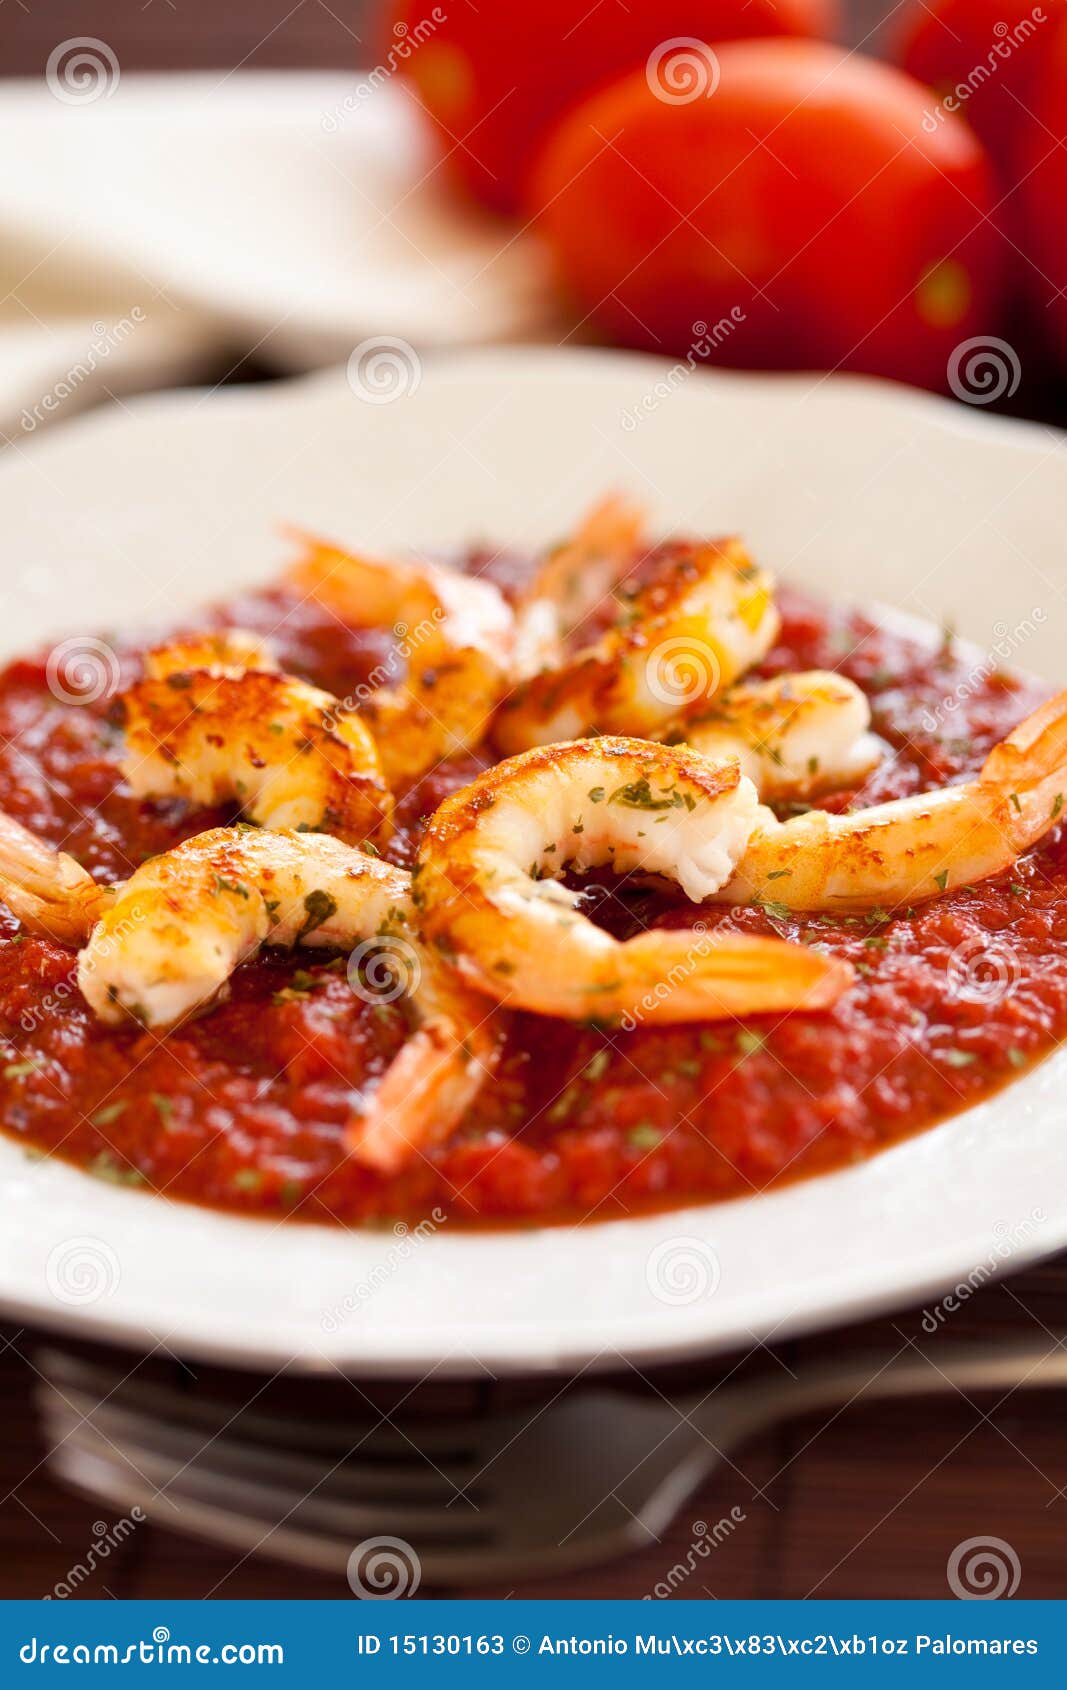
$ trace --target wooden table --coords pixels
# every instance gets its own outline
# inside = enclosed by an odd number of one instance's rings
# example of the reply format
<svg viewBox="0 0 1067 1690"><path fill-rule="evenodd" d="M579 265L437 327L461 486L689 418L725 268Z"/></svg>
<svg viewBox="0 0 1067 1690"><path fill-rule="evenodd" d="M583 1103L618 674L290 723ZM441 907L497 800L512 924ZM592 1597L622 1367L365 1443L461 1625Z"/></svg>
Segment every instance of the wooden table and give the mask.
<svg viewBox="0 0 1067 1690"><path fill-rule="evenodd" d="M661 1545L579 1576L482 1586L458 1594L483 1595L640 1597L663 1581L703 1531L738 1508L745 1518L674 1590L673 1599L784 1597L947 1597L946 1566L953 1549L966 1539L997 1537L1011 1545L1021 1564L1020 1597L1067 1596L1067 1439L1064 1434L1067 1393L1056 1390L867 1404L859 1399L842 1412L811 1415L741 1447L683 1510ZM7 1327L0 1362L4 1434L0 1441L0 1597L42 1596L84 1558L96 1521L115 1522L100 1503L78 1499L53 1481L44 1463L31 1399L42 1335ZM242 1560L149 1522L139 1527L78 1591L83 1597L348 1597L345 1580L300 1573L264 1558ZM937 1358L940 1346L974 1340L992 1347L1008 1335L1067 1332L1067 1257L981 1289L958 1309L935 1339L923 1334L921 1310L909 1310L833 1335L832 1353L918 1342ZM618 1378L629 1389L709 1389L724 1371L719 1362L656 1371L644 1379L622 1367ZM798 1368L805 1355L828 1344L818 1338L779 1347L768 1366ZM366 1421L367 1391L336 1384L332 1407L350 1391L353 1420ZM532 1396L528 1387L491 1387L506 1399ZM263 1381L248 1375L239 1385L250 1400ZM393 1400L387 1386L370 1391L383 1406Z"/></svg>
<svg viewBox="0 0 1067 1690"><path fill-rule="evenodd" d="M375 0L231 0L223 7L214 0L148 0L132 6L128 0L97 0L88 21L83 0L50 0L47 6L32 5L32 0L5 0L0 7L0 66L4 75L42 73L50 50L60 41L91 32L114 48L124 71L201 68L287 68L313 65L338 69L375 62ZM886 23L899 11L901 0L840 0L847 40L876 52Z"/></svg>
<svg viewBox="0 0 1067 1690"><path fill-rule="evenodd" d="M675 1591L675 1600L711 1597L934 1597L947 1595L946 1562L955 1545L970 1537L1002 1537L1022 1562L1021 1597L1061 1597L1067 1594L1067 1444L1063 1393L1017 1393L998 1404L962 1398L864 1405L790 1424L738 1451L683 1512L662 1545L580 1577L471 1590L468 1594L641 1597L663 1579L694 1539L694 1521L712 1524L739 1506L747 1518ZM372 59L364 7L339 0L180 0L150 0L143 6L99 0L91 27L116 50L123 70L318 65L341 68ZM0 1458L0 1598L44 1596L85 1556L104 1510L57 1487L46 1470L31 1398L41 1334L0 1326L0 1399L4 1403ZM88 1597L348 1597L345 1582L300 1574L265 1559L243 1561L150 1523L139 1527L79 1591ZM1006 1333L1067 1330L1067 1257L981 1290L961 1308L941 1342L968 1337L994 1346ZM85 8L75 0L54 0L45 8L10 0L0 7L0 63L5 73L41 74L51 47L86 30ZM912 1310L839 1335L836 1348L920 1339L921 1311ZM714 1382L722 1367L705 1364L654 1376L652 1383L665 1391ZM885 8L876 0L852 6L850 35L859 41ZM783 1346L780 1361L795 1368L808 1345ZM353 1414L365 1407L354 1391Z"/></svg>

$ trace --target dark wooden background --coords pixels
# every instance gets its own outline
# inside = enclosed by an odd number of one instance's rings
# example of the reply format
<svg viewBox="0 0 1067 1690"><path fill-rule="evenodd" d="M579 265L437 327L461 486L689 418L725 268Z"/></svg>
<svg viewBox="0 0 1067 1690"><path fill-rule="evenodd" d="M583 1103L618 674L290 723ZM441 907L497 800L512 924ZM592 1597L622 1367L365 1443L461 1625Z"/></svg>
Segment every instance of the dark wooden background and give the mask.
<svg viewBox="0 0 1067 1690"><path fill-rule="evenodd" d="M116 53L123 71L204 68L282 68L313 66L340 69L366 63L373 44L375 5L369 0L228 0L224 5L215 0L2 0L0 7L0 66L3 74L42 74L50 50L65 38L89 34L106 40ZM841 0L847 14L847 37L871 47L892 7L886 0Z"/></svg>
<svg viewBox="0 0 1067 1690"><path fill-rule="evenodd" d="M591 1574L513 1586L507 1582L468 1594L640 1596L654 1587L692 1542L694 1521L714 1522L738 1505L747 1519L677 1590L676 1597L934 1597L947 1595L946 1564L956 1544L973 1537L1005 1539L1021 1562L1020 1597L1061 1597L1067 1594L1067 1440L1063 1433L1067 1394L1021 1393L972 1401L960 1396L887 1405L856 1403L840 1415L811 1417L751 1441L685 1508L663 1544ZM204 67L354 66L370 55L365 7L338 0L131 0L4 0L0 7L0 67L4 74L40 75L52 46L73 35L101 36L116 51L123 70ZM33 1401L42 1336L22 1329L0 1327L0 1597L44 1596L87 1554L96 1521L113 1519L103 1505L72 1496L49 1476ZM261 1558L243 1561L150 1523L140 1527L81 1589L83 1596L154 1597L248 1596L262 1598L348 1597L344 1579L301 1574ZM937 1343L974 1340L993 1348L1006 1332L1058 1336L1067 1330L1067 1261L1022 1272L973 1296ZM895 1348L920 1335L919 1311L906 1311L836 1338L836 1350L877 1343ZM661 1390L711 1384L722 1367L704 1364L657 1376L650 1383ZM885 7L865 0L851 10L849 36L868 39ZM811 1344L783 1346L779 1360L796 1369ZM357 1420L367 1411L364 1393L352 1388L351 1412Z"/></svg>

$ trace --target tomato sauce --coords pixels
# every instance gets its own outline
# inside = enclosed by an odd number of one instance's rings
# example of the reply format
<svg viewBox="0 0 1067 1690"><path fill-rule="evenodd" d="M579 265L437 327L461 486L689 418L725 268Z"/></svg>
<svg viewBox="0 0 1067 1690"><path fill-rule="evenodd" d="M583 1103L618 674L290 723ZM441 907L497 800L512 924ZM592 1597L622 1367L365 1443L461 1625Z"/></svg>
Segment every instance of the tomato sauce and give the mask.
<svg viewBox="0 0 1067 1690"><path fill-rule="evenodd" d="M857 983L832 1012L688 1027L646 1027L627 1032L516 1015L499 1074L450 1141L391 1180L362 1168L343 1154L344 1122L406 1037L403 1003L367 1005L350 990L342 960L318 951L266 953L236 974L228 1001L170 1035L98 1025L77 992L71 952L23 933L0 905L0 1120L31 1154L56 1153L103 1178L248 1213L350 1223L421 1216L438 1206L456 1220L480 1222L612 1217L646 1208L749 1193L862 1158L988 1094L1048 1050L1067 1030L1067 843L1059 827L1006 874L897 916L793 916L772 905L731 913L735 928L818 943L855 964ZM834 666L863 686L891 753L859 792L834 795L827 808L877 802L964 777L1043 694L1028 681L976 667L948 636L937 650L843 610L782 590L783 633L763 670ZM104 878L124 878L142 859L233 815L134 800L116 770L121 743L104 698L71 704L52 695L43 658L15 662L0 674L0 805ZM313 606L270 588L213 611L210 619L272 633L286 667L345 698L391 659L388 636L348 633ZM695 908L677 896L613 882L607 873L588 877L585 910L621 937L652 925L716 924L726 912ZM401 800L392 856L409 863L425 815L485 763L472 756L442 767ZM522 573L519 560L503 557L488 566L505 588ZM136 673L136 649L113 648L123 675Z"/></svg>

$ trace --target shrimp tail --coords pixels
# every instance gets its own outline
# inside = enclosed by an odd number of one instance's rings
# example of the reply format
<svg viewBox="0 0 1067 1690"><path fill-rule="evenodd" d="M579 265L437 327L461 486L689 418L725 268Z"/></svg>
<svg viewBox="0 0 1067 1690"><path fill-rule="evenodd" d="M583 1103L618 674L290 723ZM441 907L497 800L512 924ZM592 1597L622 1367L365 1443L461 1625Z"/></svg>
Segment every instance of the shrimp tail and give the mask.
<svg viewBox="0 0 1067 1690"><path fill-rule="evenodd" d="M775 938L694 931L652 931L629 940L623 948L629 977L625 1003L618 1004L624 1022L693 1022L768 1013L830 1009L853 982L854 971L846 960Z"/></svg>
<svg viewBox="0 0 1067 1690"><path fill-rule="evenodd" d="M28 930L67 944L81 944L109 901L109 889L99 886L71 856L55 850L7 814L0 812L0 898Z"/></svg>
<svg viewBox="0 0 1067 1690"><path fill-rule="evenodd" d="M989 752L981 772L981 780L1001 783L1012 778L1040 779L1054 767L1067 764L1067 690L1056 695L1029 715Z"/></svg>
<svg viewBox="0 0 1067 1690"><path fill-rule="evenodd" d="M383 1174L393 1174L417 1153L424 1154L449 1137L494 1070L503 1044L508 1017L491 1002L468 988L455 970L423 952L412 960L422 1016L378 1085L368 1108L349 1123L345 1143L355 1160Z"/></svg>
<svg viewBox="0 0 1067 1690"><path fill-rule="evenodd" d="M988 754L978 779L981 786L994 788L999 795L998 816L1018 853L1027 849L1062 812L1067 801L1067 691L1061 692L1029 715Z"/></svg>
<svg viewBox="0 0 1067 1690"><path fill-rule="evenodd" d="M384 1075L367 1112L353 1119L346 1132L346 1144L353 1159L382 1174L393 1175L418 1152L424 1154L448 1137L495 1066L496 1046L477 1057L449 1018L441 1017L428 1022L413 1032Z"/></svg>

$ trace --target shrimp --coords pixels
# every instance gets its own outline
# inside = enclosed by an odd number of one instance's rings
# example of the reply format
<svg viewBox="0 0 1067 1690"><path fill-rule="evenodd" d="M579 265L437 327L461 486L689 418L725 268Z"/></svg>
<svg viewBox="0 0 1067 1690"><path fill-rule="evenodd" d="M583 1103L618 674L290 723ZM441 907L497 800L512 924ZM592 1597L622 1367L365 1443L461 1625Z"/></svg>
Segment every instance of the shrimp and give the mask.
<svg viewBox="0 0 1067 1690"><path fill-rule="evenodd" d="M72 857L53 848L9 816L0 811L0 898L28 931L67 943L79 943L102 913L110 894L97 883Z"/></svg>
<svg viewBox="0 0 1067 1690"><path fill-rule="evenodd" d="M240 964L265 944L343 947L378 939L406 989L415 1019L414 1031L379 1084L369 1107L351 1122L346 1140L355 1159L382 1172L394 1172L411 1154L444 1138L474 1099L494 1065L500 1041L500 1020L493 1008L420 948L410 924L410 875L326 835L258 830L241 826L204 832L140 866L122 887L115 889L78 957L78 985L99 1019L114 1026L131 1019L146 1027L168 1028L213 1001Z"/></svg>
<svg viewBox="0 0 1067 1690"><path fill-rule="evenodd" d="M653 577L629 594L624 615L591 646L521 682L500 707L494 725L494 739L506 753L598 732L646 736L662 733L682 709L716 697L767 652L780 626L769 577L752 563L738 539L673 550L659 565Z"/></svg>
<svg viewBox="0 0 1067 1690"><path fill-rule="evenodd" d="M471 648L420 671L415 680L375 690L362 706L362 715L377 743L385 775L390 785L403 792L439 763L476 748L483 739L506 681L504 671L487 655Z"/></svg>
<svg viewBox="0 0 1067 1690"><path fill-rule="evenodd" d="M977 778L840 816L814 811L781 824L766 810L731 878L714 896L717 901L737 904L769 900L795 910L847 910L915 904L1000 873L1043 837L1062 815L1067 797L1067 691L1037 709L988 754Z"/></svg>
<svg viewBox="0 0 1067 1690"><path fill-rule="evenodd" d="M279 666L273 646L268 639L239 628L227 628L194 635L147 652L144 661L145 674L152 679L163 679L185 671L208 669L214 673L225 672L240 673L248 669L278 672Z"/></svg>
<svg viewBox="0 0 1067 1690"><path fill-rule="evenodd" d="M513 673L524 679L551 665L561 663L565 639L606 598L638 556L644 533L644 514L642 508L613 493L596 505L569 539L551 550L521 597L517 610Z"/></svg>
<svg viewBox="0 0 1067 1690"><path fill-rule="evenodd" d="M603 738L534 749L494 767L442 804L429 823L413 871L413 894L425 942L435 944L472 985L504 1002L556 1017L678 1022L831 1004L852 978L847 965L803 947L769 939L655 930L620 943L578 912L582 896L551 878L568 865L581 869L606 864L622 873L661 874L673 879L693 901L707 898L729 877L760 815L757 794L734 758L715 765L691 752L627 739Z"/></svg>
<svg viewBox="0 0 1067 1690"><path fill-rule="evenodd" d="M184 667L191 647L161 648L147 657L145 677L128 688L117 701L116 714L125 728L126 748L120 767L136 796L148 798L181 797L203 807L236 798L249 818L269 828L303 827L330 832L351 843L384 841L390 834L393 803L374 739L365 724L329 694L283 673L240 666L239 655L251 656L253 635L230 636L220 648L224 661L208 667ZM193 654L203 656L206 647L195 641Z"/></svg>
<svg viewBox="0 0 1067 1690"><path fill-rule="evenodd" d="M870 706L864 694L851 680L827 671L788 673L770 680L741 683L729 689L710 709L677 724L668 736L669 743L683 743L712 759L734 754L764 800L800 799L857 784L880 761L883 745L870 730Z"/></svg>
<svg viewBox="0 0 1067 1690"><path fill-rule="evenodd" d="M392 626L409 667L404 681L371 689L361 707L377 738L389 785L407 787L438 762L479 745L509 677L514 616L500 592L489 582L421 561L369 559L304 536L305 555L288 573L289 584L330 609L344 622L353 627Z"/></svg>

